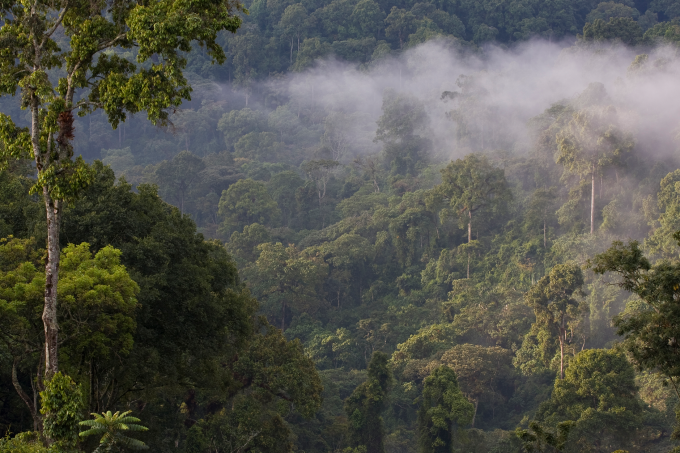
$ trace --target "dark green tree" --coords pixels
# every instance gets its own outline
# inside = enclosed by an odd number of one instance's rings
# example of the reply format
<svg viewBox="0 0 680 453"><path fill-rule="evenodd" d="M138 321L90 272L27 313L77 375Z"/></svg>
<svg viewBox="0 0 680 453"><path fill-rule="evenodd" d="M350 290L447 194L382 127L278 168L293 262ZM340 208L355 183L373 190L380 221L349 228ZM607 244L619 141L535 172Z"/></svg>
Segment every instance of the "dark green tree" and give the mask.
<svg viewBox="0 0 680 453"><path fill-rule="evenodd" d="M385 21L388 25L385 30L386 35L396 37L399 44L399 48L403 49L405 43L410 33L416 30L416 18L410 11L398 8L397 6L393 6Z"/></svg>
<svg viewBox="0 0 680 453"><path fill-rule="evenodd" d="M139 287L136 327L133 333L134 347L122 361L119 354L111 354L111 362L90 364L74 354L73 363L81 366L80 381L97 384L89 386L90 412L109 410L114 402L124 408L132 400L145 402L147 411L155 415L146 420L150 429L149 436L160 444L169 431L184 432L184 417L163 410L171 399L178 407L187 396L185 383L190 382L197 393L211 391L224 377L220 361L229 362L253 335L253 317L258 305L241 283L237 269L221 242L203 240L191 218L180 215L179 210L163 202L152 187L141 184L134 193L125 181L116 182L112 171L96 162L97 177L80 198L65 212L61 236L78 243L88 241L94 253L111 244L121 251L120 260ZM196 416L187 411L186 417Z"/></svg>
<svg viewBox="0 0 680 453"><path fill-rule="evenodd" d="M296 192L300 187L304 185L304 180L299 176L297 172L291 171L284 171L273 176L267 183L267 189L281 211L281 218L283 226L292 227L297 214L297 209Z"/></svg>
<svg viewBox="0 0 680 453"><path fill-rule="evenodd" d="M448 366L444 365L435 369L424 381L418 416L419 453L453 453L456 441L457 433L472 421L474 407L463 395L459 387L455 372Z"/></svg>
<svg viewBox="0 0 680 453"><path fill-rule="evenodd" d="M384 142L385 160L394 175L416 175L418 167L428 160L427 152L431 149L432 143L427 137L427 129L429 125L429 119L425 111L423 103L414 97L400 93L392 89L388 89L384 92L382 107L383 114L378 121L378 127L375 140Z"/></svg>
<svg viewBox="0 0 680 453"><path fill-rule="evenodd" d="M243 136L251 132L259 132L267 128L266 118L261 112L247 108L239 110L232 110L222 116L218 123L217 129L224 134L224 139L228 149L231 150L236 142Z"/></svg>
<svg viewBox="0 0 680 453"><path fill-rule="evenodd" d="M580 352L570 363L566 370L564 379L557 380L550 400L542 404L536 415L536 421L546 426L559 426L560 423L571 422L568 439L561 451L572 452L584 451L607 453L626 447L642 424L643 407L637 395L637 389L633 367L622 353L610 350L593 349Z"/></svg>
<svg viewBox="0 0 680 453"><path fill-rule="evenodd" d="M587 306L575 297L582 294L582 287L584 283L583 274L579 266L573 262L557 265L551 269L550 273L539 280L525 295L525 300L528 305L533 308L536 316L535 329L543 329L555 333L559 344L560 360L559 372L560 379L564 379L564 359L567 345L573 340L578 326L587 310Z"/></svg>
<svg viewBox="0 0 680 453"><path fill-rule="evenodd" d="M258 257L255 263L248 271L249 277L248 282L253 289L254 293L262 302L264 312L272 319L280 318L281 331L285 330L287 316L291 309L296 316L302 312L315 313L321 304L322 284L324 278L328 273L328 267L322 258L313 253L303 253L292 244L286 247L279 243L263 243L257 246Z"/></svg>
<svg viewBox="0 0 680 453"><path fill-rule="evenodd" d="M345 402L345 411L349 419L350 445L355 448L364 446L369 452L381 453L385 452L383 440L384 436L384 427L381 414L386 407L388 395L392 386L393 378L389 363L389 356L381 352L374 352L368 367L368 379L356 388Z"/></svg>
<svg viewBox="0 0 680 453"><path fill-rule="evenodd" d="M0 114L0 156L4 159L34 159L37 178L31 192L42 194L47 215L47 253L43 319L45 332L45 374L50 376L58 371L58 344L57 291L60 250L59 232L64 202L73 199L94 177L82 158L73 159L74 113L82 116L101 108L115 128L129 114L146 111L151 123L167 123L169 111L190 97L191 88L183 73L187 63L186 55L195 43L206 48L210 59L219 63L226 61L224 51L216 42L218 33L225 30L236 32L242 20L234 14L244 9L238 2L208 0L190 4L167 0L151 4L133 1L113 3L70 0L58 3L39 1L27 6L11 1L0 4L2 53L0 57L0 95L14 95L20 91L22 108L29 110L30 127L21 127L7 114ZM138 65L121 56L119 49L134 49Z"/></svg>
<svg viewBox="0 0 680 453"><path fill-rule="evenodd" d="M352 13L351 18L357 25L357 28L361 31L364 36L377 36L382 28L381 26L385 17L378 4L373 0L360 0L356 5Z"/></svg>
<svg viewBox="0 0 680 453"><path fill-rule="evenodd" d="M238 181L223 192L219 202L219 214L224 220L221 229L227 234L237 230L242 230L244 226L256 223L267 225L277 222L280 217L280 211L277 205L268 192L264 183L250 179L244 179Z"/></svg>
<svg viewBox="0 0 680 453"><path fill-rule="evenodd" d="M575 112L569 124L557 134L558 151L555 155L555 161L564 167L566 172L584 177L589 176L591 180L590 221L590 234L594 234L595 222L595 186L596 176L611 166L619 165L632 149L634 145L632 138L621 129L618 113L615 107L604 103L606 95L604 88L601 84L591 84L581 97L595 97L600 99L591 101L594 105Z"/></svg>
<svg viewBox="0 0 680 453"><path fill-rule="evenodd" d="M297 52L300 53L300 41L303 36L307 19L307 12L305 8L302 4L298 3L287 7L280 19L279 26L284 36L290 39L290 63L292 66L293 60L293 53L294 43L297 38Z"/></svg>
<svg viewBox="0 0 680 453"><path fill-rule="evenodd" d="M449 206L445 208L444 215L452 215L459 218L463 224L467 224L467 241L472 242L472 231L473 213L480 211L499 211L504 207L511 196L503 170L492 165L486 157L473 154L469 154L463 159L457 159L442 170L442 183L436 188L445 199L449 199Z"/></svg>
<svg viewBox="0 0 680 453"><path fill-rule="evenodd" d="M680 373L680 347L677 340L680 336L680 309L677 300L680 290L680 263L664 260L652 265L644 255L636 240L626 244L616 240L606 252L598 255L592 261L593 271L599 274L613 272L620 277L618 284L623 289L636 295L638 299L630 302L624 311L613 320L618 334L624 336L624 344L637 366L642 369L657 371L665 377L679 397ZM676 409L676 428L672 437L680 440L680 412ZM680 246L680 232L676 232L674 237Z"/></svg>
<svg viewBox="0 0 680 453"><path fill-rule="evenodd" d="M582 41L586 42L595 42L618 41L630 46L638 44L642 39L642 30L639 24L631 16L617 16L610 18L607 23L601 17L596 19L591 23L586 24L583 29Z"/></svg>
<svg viewBox="0 0 680 453"><path fill-rule="evenodd" d="M166 200L169 199L176 203L180 210L180 214L184 215L184 210L185 200L190 190L198 181L201 172L205 167L203 160L188 151L182 151L171 160L161 162L155 170L155 176L160 187L160 191Z"/></svg>
<svg viewBox="0 0 680 453"><path fill-rule="evenodd" d="M610 1L601 3L585 17L588 22L593 22L598 19L608 22L611 18L628 17L636 20L640 17L640 12L634 8L621 3Z"/></svg>

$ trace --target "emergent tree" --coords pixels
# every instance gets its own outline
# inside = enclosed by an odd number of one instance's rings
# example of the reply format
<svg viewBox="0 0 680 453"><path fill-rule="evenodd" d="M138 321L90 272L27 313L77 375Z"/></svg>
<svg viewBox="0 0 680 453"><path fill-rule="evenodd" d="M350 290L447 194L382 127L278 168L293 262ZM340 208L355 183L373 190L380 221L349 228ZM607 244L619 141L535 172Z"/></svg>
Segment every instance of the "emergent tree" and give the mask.
<svg viewBox="0 0 680 453"><path fill-rule="evenodd" d="M45 373L49 377L58 371L57 287L60 252L58 235L63 203L74 198L91 179L91 173L82 158L75 158L71 142L74 138L73 113L83 116L97 109L103 110L115 128L127 115L146 110L151 123L167 123L170 112L190 97L191 88L183 73L192 42L206 47L212 60L222 64L226 56L216 41L218 33L226 29L235 33L242 21L233 14L244 9L237 1L201 0L189 3L175 0L159 0L151 3L133 0L110 1L70 0L51 1L31 0L27 2L7 1L0 3L0 95L21 94L21 106L30 112L30 126L22 127L6 114L0 114L0 156L4 159L34 159L37 176L32 192L42 194L47 212L47 251L43 319L45 334ZM118 50L135 48L136 64L120 55Z"/></svg>

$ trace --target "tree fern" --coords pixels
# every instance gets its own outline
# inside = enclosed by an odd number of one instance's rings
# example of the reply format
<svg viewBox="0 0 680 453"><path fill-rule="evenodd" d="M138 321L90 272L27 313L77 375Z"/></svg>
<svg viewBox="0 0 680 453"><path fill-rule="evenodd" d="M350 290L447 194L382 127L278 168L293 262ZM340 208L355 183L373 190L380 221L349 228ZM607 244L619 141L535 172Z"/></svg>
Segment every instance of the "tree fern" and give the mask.
<svg viewBox="0 0 680 453"><path fill-rule="evenodd" d="M126 431L147 431L147 428L137 423L141 422L138 418L127 415L132 411L128 411L121 413L108 411L101 414L92 413L94 419L80 422L80 425L90 428L80 433L81 438L93 435L101 436L100 443L95 452L112 452L117 451L123 448L138 450L149 448L144 442L124 435Z"/></svg>

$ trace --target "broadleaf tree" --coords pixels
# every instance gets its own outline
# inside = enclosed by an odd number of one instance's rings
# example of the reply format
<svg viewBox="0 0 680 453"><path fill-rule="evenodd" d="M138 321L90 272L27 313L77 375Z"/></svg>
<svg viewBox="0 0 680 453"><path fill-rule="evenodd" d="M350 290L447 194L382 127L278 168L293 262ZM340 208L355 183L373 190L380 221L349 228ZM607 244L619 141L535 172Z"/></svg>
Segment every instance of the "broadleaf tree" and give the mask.
<svg viewBox="0 0 680 453"><path fill-rule="evenodd" d="M576 327L588 310L587 306L575 296L583 295L582 288L584 281L583 274L579 266L574 261L554 266L549 273L538 281L525 295L525 301L534 311L536 318L534 328L549 330L557 333L560 350L560 379L564 379L564 365L565 349L567 345L573 338Z"/></svg>
<svg viewBox="0 0 680 453"><path fill-rule="evenodd" d="M83 116L98 109L106 114L114 128L130 114L145 111L153 124L167 123L170 113L190 97L191 88L183 73L193 43L205 47L213 62L224 63L226 54L216 41L218 33L225 30L235 32L242 22L236 13L246 10L236 1L201 0L194 2L163 0L151 3L131 0L109 1L71 0L50 1L31 0L27 2L5 1L0 3L0 95L20 95L22 109L29 110L30 124L25 127L6 114L0 114L0 155L3 161L15 159L33 159L37 176L31 191L42 195L47 213L47 254L43 320L45 332L45 373L49 377L58 371L57 283L60 256L59 227L64 203L74 198L92 180L92 173L81 157L74 158L74 113ZM121 49L135 49L136 63L118 54Z"/></svg>
<svg viewBox="0 0 680 453"><path fill-rule="evenodd" d="M459 430L473 419L473 406L465 397L460 390L455 372L447 366L443 365L436 369L424 380L420 408L418 412L418 424L420 451L424 453L447 453L451 452Z"/></svg>
<svg viewBox="0 0 680 453"><path fill-rule="evenodd" d="M575 112L572 119L565 128L560 131L556 137L558 148L555 158L556 163L562 165L567 173L578 175L582 178L589 177L591 181L590 220L590 234L594 234L595 214L595 192L596 176L611 166L621 165L624 159L631 151L634 146L632 138L623 131L617 110L612 105L596 105L606 100L606 94L603 87L599 84L592 84L581 96L583 102L597 104Z"/></svg>

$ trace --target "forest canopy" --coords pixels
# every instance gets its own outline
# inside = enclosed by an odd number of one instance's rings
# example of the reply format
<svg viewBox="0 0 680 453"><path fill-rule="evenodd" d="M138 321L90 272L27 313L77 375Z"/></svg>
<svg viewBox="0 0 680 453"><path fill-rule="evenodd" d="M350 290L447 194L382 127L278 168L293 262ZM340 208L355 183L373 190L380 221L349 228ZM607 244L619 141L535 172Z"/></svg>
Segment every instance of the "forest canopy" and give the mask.
<svg viewBox="0 0 680 453"><path fill-rule="evenodd" d="M680 87L680 3L673 0L606 2L307 0L90 3L0 3L0 157L0 431L0 451L35 453L148 450L185 453L270 452L407 453L496 452L664 452L680 450L680 362L678 358L680 271Z"/></svg>

